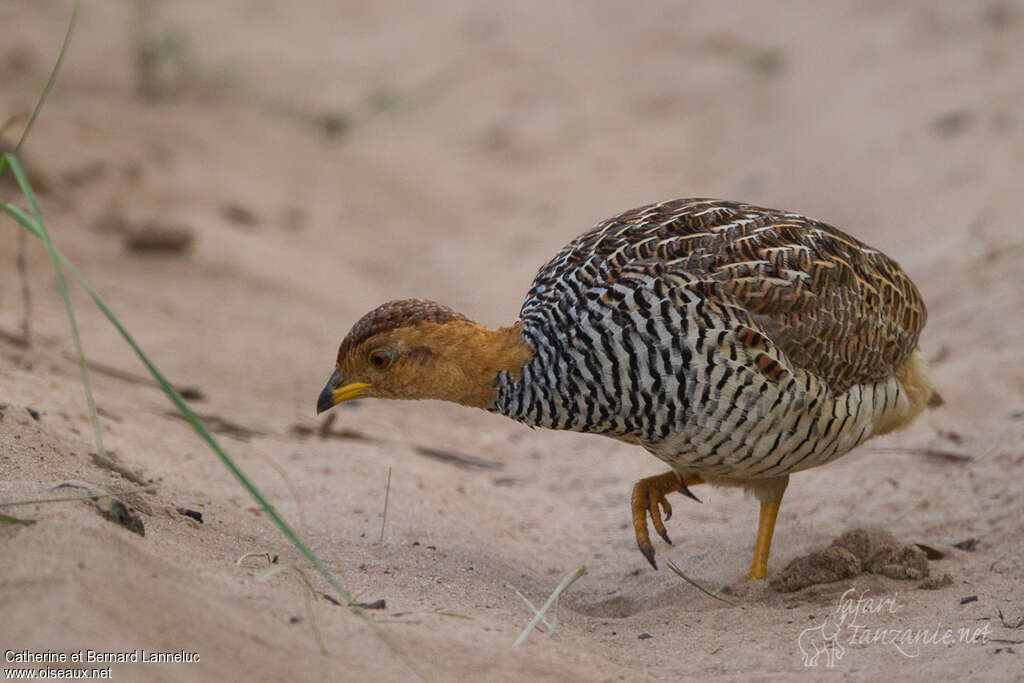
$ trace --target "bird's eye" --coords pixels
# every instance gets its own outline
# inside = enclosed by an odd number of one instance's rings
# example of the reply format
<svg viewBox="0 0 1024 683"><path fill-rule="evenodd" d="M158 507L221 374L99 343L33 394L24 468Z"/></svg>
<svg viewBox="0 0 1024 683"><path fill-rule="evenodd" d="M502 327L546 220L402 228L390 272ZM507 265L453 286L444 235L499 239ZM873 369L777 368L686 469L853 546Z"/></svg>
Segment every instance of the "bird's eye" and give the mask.
<svg viewBox="0 0 1024 683"><path fill-rule="evenodd" d="M385 349L375 349L369 355L369 362L374 368L382 370L387 368L391 365L393 358L392 353Z"/></svg>

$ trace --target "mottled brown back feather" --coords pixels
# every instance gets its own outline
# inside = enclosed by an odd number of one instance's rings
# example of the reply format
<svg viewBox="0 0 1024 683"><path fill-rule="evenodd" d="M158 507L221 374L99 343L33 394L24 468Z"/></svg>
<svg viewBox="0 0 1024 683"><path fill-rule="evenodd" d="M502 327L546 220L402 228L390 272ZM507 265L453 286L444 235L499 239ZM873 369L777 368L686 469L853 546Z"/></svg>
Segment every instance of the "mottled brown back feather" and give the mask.
<svg viewBox="0 0 1024 683"><path fill-rule="evenodd" d="M596 255L618 269L640 262L659 262L673 270L699 275L712 293L715 283L724 291L725 297L743 306L758 329L745 333L754 347L760 341L749 332L766 335L783 352L791 365L811 372L839 394L851 386L886 379L904 364L915 348L927 315L920 293L895 261L830 225L796 214L733 202L702 199L671 201L637 208L605 221L572 242L539 272L535 285L553 281ZM779 372L766 361L764 371Z"/></svg>

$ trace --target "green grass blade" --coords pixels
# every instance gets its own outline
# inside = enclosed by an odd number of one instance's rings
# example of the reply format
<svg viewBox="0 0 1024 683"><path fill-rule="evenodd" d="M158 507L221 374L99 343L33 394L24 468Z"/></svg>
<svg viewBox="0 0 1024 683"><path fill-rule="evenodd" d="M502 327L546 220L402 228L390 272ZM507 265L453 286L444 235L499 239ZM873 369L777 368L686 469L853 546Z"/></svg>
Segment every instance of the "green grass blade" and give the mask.
<svg viewBox="0 0 1024 683"><path fill-rule="evenodd" d="M389 466L388 471L386 485L384 506L381 527L378 544L382 544L384 536L387 516L391 482L392 468Z"/></svg>
<svg viewBox="0 0 1024 683"><path fill-rule="evenodd" d="M17 206L4 202L0 202L0 208L9 215L17 222L23 226L34 235L38 237L37 230L32 219ZM3 164L6 164L6 158L0 165L0 177L2 177L4 168Z"/></svg>
<svg viewBox="0 0 1024 683"><path fill-rule="evenodd" d="M53 498L41 498L6 501L0 502L0 508L4 508L28 505L50 504L52 503L91 500L96 501L100 499L120 497L125 495L143 492L150 492L156 489L155 485L149 485L125 490L108 490L104 492L93 492L86 494Z"/></svg>
<svg viewBox="0 0 1024 683"><path fill-rule="evenodd" d="M76 0L57 59L42 92L15 148L15 154L20 153L22 147L34 125L43 106L55 84L57 75L61 68L77 21L79 6L78 0Z"/></svg>
<svg viewBox="0 0 1024 683"><path fill-rule="evenodd" d="M20 189L32 212L32 222L37 230L31 231L43 242L51 261L68 318L74 344L79 363L80 374L86 397L97 450L101 457L106 457L102 434L91 386L91 379L86 362L77 323L61 265L61 257L53 244L42 218L38 203L30 184L16 157L6 153L4 161L14 175ZM0 175L6 169L0 168ZM22 218L27 218L22 212Z"/></svg>
<svg viewBox="0 0 1024 683"><path fill-rule="evenodd" d="M713 593L709 591L685 574L670 560L666 562L666 563L669 568L683 580L710 597L735 607L739 604L729 600Z"/></svg>
<svg viewBox="0 0 1024 683"><path fill-rule="evenodd" d="M0 513L0 523L12 524L17 525L29 526L36 523L35 520L27 520L14 517Z"/></svg>

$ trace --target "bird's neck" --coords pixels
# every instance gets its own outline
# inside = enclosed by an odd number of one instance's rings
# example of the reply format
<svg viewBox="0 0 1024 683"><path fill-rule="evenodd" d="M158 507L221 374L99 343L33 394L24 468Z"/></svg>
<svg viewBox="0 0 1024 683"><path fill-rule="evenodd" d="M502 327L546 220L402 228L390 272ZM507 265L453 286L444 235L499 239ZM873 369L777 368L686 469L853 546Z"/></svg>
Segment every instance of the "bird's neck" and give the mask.
<svg viewBox="0 0 1024 683"><path fill-rule="evenodd" d="M438 340L430 345L436 355L431 361L434 365L428 397L458 403L466 406L488 409L492 407L498 395L498 379L501 372L507 372L517 379L521 378L523 369L534 355L534 347L522 337L522 324L492 329L468 320L461 320L438 325Z"/></svg>

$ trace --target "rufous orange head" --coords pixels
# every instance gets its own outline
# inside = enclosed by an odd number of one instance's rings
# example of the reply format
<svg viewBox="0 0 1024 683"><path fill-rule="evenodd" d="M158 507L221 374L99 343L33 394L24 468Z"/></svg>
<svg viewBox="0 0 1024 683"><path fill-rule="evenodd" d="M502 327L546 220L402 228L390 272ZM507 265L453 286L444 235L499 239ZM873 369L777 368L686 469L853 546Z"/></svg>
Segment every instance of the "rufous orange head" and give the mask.
<svg viewBox="0 0 1024 683"><path fill-rule="evenodd" d="M366 314L356 323L340 344L335 369L318 398L317 414L327 410L341 402L361 397L400 399L439 399L482 408L490 407L497 395L496 382L499 371L518 373L533 354L532 347L521 338L518 326L490 330L449 308L433 302L408 299L386 303Z"/></svg>

